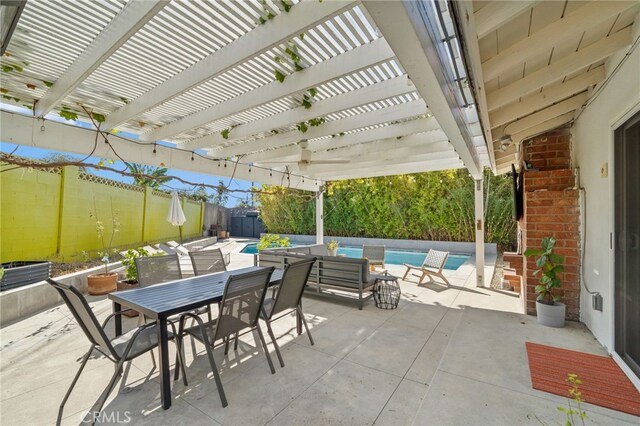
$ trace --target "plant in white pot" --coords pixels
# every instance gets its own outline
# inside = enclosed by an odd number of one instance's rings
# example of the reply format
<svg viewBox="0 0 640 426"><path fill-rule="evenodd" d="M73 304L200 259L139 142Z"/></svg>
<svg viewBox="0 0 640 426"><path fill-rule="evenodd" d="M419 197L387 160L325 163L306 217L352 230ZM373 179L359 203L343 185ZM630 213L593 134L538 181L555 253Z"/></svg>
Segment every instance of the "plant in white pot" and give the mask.
<svg viewBox="0 0 640 426"><path fill-rule="evenodd" d="M554 289L561 287L561 281L557 274L564 272L565 257L554 253L554 248L556 241L554 237L545 237L542 241L541 248L529 248L524 253L525 257L539 256L536 260L536 265L539 269L533 272L534 276L540 275L539 285L534 288L537 295L536 306L538 323L552 327L563 327L565 321L566 305L560 302L560 296L552 294Z"/></svg>
<svg viewBox="0 0 640 426"><path fill-rule="evenodd" d="M337 240L333 239L326 244L327 250L330 256L335 256L337 255L337 251L339 246L339 242Z"/></svg>

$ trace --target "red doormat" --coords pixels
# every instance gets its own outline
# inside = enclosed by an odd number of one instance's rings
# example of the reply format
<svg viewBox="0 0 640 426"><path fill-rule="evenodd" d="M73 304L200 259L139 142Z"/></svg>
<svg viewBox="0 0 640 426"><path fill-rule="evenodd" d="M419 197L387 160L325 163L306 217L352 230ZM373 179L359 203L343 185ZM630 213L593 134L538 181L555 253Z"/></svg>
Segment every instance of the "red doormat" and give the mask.
<svg viewBox="0 0 640 426"><path fill-rule="evenodd" d="M561 396L569 397L570 384L566 382L568 373L576 374L583 383L578 387L582 393L582 399L586 402L618 411L640 416L640 394L633 384L614 361L609 357L601 356L532 343L526 342L527 351L532 384L533 388Z"/></svg>

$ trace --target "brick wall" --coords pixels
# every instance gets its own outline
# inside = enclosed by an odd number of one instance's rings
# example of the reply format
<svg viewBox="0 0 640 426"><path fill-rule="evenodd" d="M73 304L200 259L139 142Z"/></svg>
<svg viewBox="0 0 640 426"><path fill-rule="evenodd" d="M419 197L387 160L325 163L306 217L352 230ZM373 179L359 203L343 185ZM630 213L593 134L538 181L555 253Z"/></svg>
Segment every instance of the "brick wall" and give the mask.
<svg viewBox="0 0 640 426"><path fill-rule="evenodd" d="M520 222L522 231L523 251L530 247L540 247L543 238L549 236L556 238L556 253L565 256L565 272L560 275L562 286L557 293L567 306L567 320L579 320L580 292L579 270L580 266L579 227L579 192L575 187L575 179L573 171L570 167L570 135L565 131L544 134L524 143L523 159L530 162L537 171L530 170L524 172L524 215ZM536 296L534 290L539 281L539 277L534 277L533 272L537 269L534 258L527 258L523 266L523 285L522 294L527 314L536 314Z"/></svg>

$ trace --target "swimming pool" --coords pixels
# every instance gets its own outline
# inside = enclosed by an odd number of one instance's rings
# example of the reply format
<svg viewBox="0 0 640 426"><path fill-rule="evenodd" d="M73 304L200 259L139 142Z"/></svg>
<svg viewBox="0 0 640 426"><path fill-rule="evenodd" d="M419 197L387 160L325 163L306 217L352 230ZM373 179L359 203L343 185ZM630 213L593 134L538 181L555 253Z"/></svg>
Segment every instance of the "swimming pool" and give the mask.
<svg viewBox="0 0 640 426"><path fill-rule="evenodd" d="M419 252L392 250L385 250L385 263L390 264L400 265L405 263L415 265L421 265L424 261L427 253ZM444 269L453 270L457 269L470 257L467 255L457 255L451 254L448 258ZM340 247L337 253L354 258L362 258L362 248L352 247ZM257 253L256 244L249 244L240 252L247 254L253 254ZM290 246L295 248L295 245Z"/></svg>

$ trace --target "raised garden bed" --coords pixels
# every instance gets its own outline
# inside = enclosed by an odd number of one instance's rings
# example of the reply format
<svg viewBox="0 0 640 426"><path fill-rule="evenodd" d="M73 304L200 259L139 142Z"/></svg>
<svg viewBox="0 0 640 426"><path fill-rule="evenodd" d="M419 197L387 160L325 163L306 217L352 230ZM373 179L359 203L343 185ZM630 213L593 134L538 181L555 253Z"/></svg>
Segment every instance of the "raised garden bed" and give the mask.
<svg viewBox="0 0 640 426"><path fill-rule="evenodd" d="M0 282L0 290L2 291L42 281L48 278L51 273L51 262L45 261L17 261L13 262L3 263L2 266L4 273Z"/></svg>

